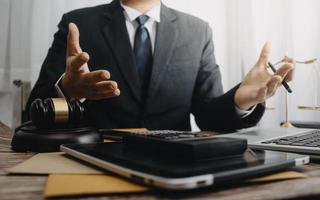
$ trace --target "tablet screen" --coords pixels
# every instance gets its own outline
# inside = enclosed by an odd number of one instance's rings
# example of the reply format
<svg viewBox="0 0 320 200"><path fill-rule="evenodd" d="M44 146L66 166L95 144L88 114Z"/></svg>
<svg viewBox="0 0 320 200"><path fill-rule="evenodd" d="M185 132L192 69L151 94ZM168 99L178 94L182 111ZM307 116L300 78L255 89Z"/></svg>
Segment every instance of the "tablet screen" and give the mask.
<svg viewBox="0 0 320 200"><path fill-rule="evenodd" d="M250 167L274 163L278 164L292 160L294 163L294 159L300 155L269 151L255 151L249 150L243 155L217 159L198 161L200 162L184 162L173 159L160 158L147 152L139 151L138 152L130 148L126 148L124 144L120 142L114 142L112 143L84 144L76 144L64 145L64 146L73 150L87 155L122 167L137 171L168 178L179 178L207 174L212 174L224 172L232 170L242 169Z"/></svg>

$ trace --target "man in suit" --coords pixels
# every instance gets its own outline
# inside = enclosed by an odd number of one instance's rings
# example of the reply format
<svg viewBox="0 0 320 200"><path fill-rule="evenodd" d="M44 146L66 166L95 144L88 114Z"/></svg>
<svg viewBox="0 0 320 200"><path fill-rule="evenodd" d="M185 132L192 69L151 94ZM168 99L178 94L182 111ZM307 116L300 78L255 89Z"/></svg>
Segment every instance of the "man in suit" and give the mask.
<svg viewBox="0 0 320 200"><path fill-rule="evenodd" d="M101 128L111 128L144 127L150 129L190 130L190 113L194 114L197 123L202 130L209 130L228 131L253 126L259 121L264 112L263 102L268 98L273 95L283 80L288 81L292 79L293 63L285 63L273 76L267 72L267 63L270 52L270 48L268 42L263 48L259 60L245 78L243 82L224 94L223 92L219 67L215 61L211 30L207 23L197 18L169 8L162 4L160 0L115 0L109 4L76 10L65 14L58 26L59 30L54 36L54 40L42 67L39 78L33 89L27 106L36 98L51 98L56 97L77 98L83 100L87 114L87 122L94 126Z"/></svg>

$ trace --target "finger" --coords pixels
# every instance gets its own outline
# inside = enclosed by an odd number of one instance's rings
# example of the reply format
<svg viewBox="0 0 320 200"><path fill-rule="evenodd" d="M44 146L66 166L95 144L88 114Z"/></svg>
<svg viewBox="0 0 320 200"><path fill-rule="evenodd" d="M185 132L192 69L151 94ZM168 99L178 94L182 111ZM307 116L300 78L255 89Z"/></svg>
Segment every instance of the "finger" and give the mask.
<svg viewBox="0 0 320 200"><path fill-rule="evenodd" d="M81 47L80 49L79 38L79 31L75 23L69 23L69 29L67 43L67 55L70 56L74 56L82 52Z"/></svg>
<svg viewBox="0 0 320 200"><path fill-rule="evenodd" d="M267 66L268 61L270 56L271 48L271 46L269 42L266 42L263 47L261 51L259 59L257 65L259 66L263 66L263 67Z"/></svg>
<svg viewBox="0 0 320 200"><path fill-rule="evenodd" d="M97 71L93 71L89 73L87 73L83 76L83 80L85 84L89 85L99 83L97 82L105 81L109 79L110 79L111 75L110 74L107 70L95 70Z"/></svg>
<svg viewBox="0 0 320 200"><path fill-rule="evenodd" d="M292 70L289 71L284 79L284 81L289 82L293 80L295 69L295 64L296 64L294 59L286 56L285 61L287 63L291 64L292 66Z"/></svg>
<svg viewBox="0 0 320 200"><path fill-rule="evenodd" d="M293 69L289 71L284 79L284 81L289 82L293 80L295 72L295 67L293 67Z"/></svg>
<svg viewBox="0 0 320 200"><path fill-rule="evenodd" d="M85 52L83 52L74 57L70 57L69 60L70 58L70 64L68 66L68 70L71 72L81 72L81 67L88 62L90 58L88 54Z"/></svg>
<svg viewBox="0 0 320 200"><path fill-rule="evenodd" d="M269 96L273 96L275 93L277 89L280 85L282 81L282 77L278 75L275 75L271 77L267 84L267 95Z"/></svg>
<svg viewBox="0 0 320 200"><path fill-rule="evenodd" d="M118 86L116 82L114 81L101 81L103 82L99 82L94 85L94 87L93 91L95 91L97 93L103 94L107 94L113 92L117 89L118 89Z"/></svg>
<svg viewBox="0 0 320 200"><path fill-rule="evenodd" d="M289 72L293 70L294 68L292 63L286 63L280 67L276 72L275 75L278 75L282 77L282 79L286 79L285 78Z"/></svg>
<svg viewBox="0 0 320 200"><path fill-rule="evenodd" d="M265 84L261 84L257 89L257 91L255 93L255 98L254 96L255 101L259 102L260 103L265 101L268 89L267 85Z"/></svg>
<svg viewBox="0 0 320 200"><path fill-rule="evenodd" d="M94 93L88 96L87 98L90 99L95 100L106 99L115 97L120 96L120 91L121 90L117 89L116 90L110 93L106 94L100 94Z"/></svg>
<svg viewBox="0 0 320 200"><path fill-rule="evenodd" d="M281 84L282 80L282 77L278 75L274 75L274 77L273 75L267 83L267 87L269 88L273 88Z"/></svg>

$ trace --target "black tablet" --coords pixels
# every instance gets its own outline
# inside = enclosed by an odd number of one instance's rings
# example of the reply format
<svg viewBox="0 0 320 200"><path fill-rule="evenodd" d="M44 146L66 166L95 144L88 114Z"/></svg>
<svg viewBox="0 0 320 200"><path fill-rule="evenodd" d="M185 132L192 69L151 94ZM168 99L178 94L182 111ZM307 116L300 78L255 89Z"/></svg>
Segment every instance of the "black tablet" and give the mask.
<svg viewBox="0 0 320 200"><path fill-rule="evenodd" d="M253 151L249 149L242 155L209 160L203 160L199 162L184 162L178 159L172 159L160 158L147 152L136 151L131 148L126 147L122 142L115 142L111 143L77 144L68 144L60 146L62 151L70 155L112 172L127 178L133 181L164 189L175 190L179 190L192 189L217 185L229 182L233 182L249 178L263 175L296 166L309 163L309 157L304 155L270 151Z"/></svg>

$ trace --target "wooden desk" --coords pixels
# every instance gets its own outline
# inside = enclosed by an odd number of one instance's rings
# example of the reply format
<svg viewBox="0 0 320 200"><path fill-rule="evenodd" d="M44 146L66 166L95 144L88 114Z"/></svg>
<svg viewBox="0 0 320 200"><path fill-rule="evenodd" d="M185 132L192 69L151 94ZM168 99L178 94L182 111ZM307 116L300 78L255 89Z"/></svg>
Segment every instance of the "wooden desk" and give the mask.
<svg viewBox="0 0 320 200"><path fill-rule="evenodd" d="M222 199L235 200L248 199L252 200L259 199L284 199L320 196L320 164L311 164L297 169L308 175L308 179L300 179L276 182L252 185L237 185L226 188L207 189L198 191L186 192L179 194L168 194L161 192L155 192L138 194L124 195L108 195L91 197L90 199L112 199L120 198L124 199L128 198L133 199L166 199L170 198L177 199L184 199L188 198L199 199L215 199L224 200ZM0 200L39 199L43 199L42 195L46 181L47 176L13 175L7 175L4 169L11 167L31 157L34 153L15 153L11 151L10 146L13 131L0 122ZM84 198L83 199L88 199L88 197Z"/></svg>

